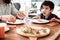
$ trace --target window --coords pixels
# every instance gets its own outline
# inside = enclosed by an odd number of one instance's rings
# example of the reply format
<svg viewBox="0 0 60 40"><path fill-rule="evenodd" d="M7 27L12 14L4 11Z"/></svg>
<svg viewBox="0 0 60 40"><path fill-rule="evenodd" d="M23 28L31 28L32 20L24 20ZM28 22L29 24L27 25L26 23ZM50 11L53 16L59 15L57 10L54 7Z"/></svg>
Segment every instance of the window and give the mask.
<svg viewBox="0 0 60 40"><path fill-rule="evenodd" d="M52 1L56 4L54 5L58 5L59 7L60 3L60 0L50 0Z"/></svg>

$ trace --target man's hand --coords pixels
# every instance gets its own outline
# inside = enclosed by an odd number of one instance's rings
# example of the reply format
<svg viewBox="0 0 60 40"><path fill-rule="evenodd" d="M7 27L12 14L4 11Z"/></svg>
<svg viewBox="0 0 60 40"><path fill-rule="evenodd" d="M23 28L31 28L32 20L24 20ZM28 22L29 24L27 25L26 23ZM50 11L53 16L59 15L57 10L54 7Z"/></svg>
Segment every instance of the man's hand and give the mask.
<svg viewBox="0 0 60 40"><path fill-rule="evenodd" d="M26 15L22 12L24 11L20 11L20 13L19 11L17 15L19 19L24 19Z"/></svg>
<svg viewBox="0 0 60 40"><path fill-rule="evenodd" d="M10 17L8 19L9 22L15 22L16 21L16 17L12 15L10 15Z"/></svg>
<svg viewBox="0 0 60 40"><path fill-rule="evenodd" d="M2 15L1 18L2 22L3 21L15 22L16 20L16 18L12 15Z"/></svg>

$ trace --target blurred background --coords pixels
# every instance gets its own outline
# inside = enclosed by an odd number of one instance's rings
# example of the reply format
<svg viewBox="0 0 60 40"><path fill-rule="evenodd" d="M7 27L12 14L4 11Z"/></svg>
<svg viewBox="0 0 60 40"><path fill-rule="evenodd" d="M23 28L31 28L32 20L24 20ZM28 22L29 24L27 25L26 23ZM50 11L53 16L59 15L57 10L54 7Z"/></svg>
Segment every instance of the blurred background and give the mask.
<svg viewBox="0 0 60 40"><path fill-rule="evenodd" d="M12 3L19 3L20 5L19 11L27 11L28 14L30 18L41 13L40 11L40 7L42 2L46 0L12 0ZM54 2L55 6L53 13L56 14L60 19L60 0L50 0L50 1ZM48 1L48 0L47 0L47 1Z"/></svg>

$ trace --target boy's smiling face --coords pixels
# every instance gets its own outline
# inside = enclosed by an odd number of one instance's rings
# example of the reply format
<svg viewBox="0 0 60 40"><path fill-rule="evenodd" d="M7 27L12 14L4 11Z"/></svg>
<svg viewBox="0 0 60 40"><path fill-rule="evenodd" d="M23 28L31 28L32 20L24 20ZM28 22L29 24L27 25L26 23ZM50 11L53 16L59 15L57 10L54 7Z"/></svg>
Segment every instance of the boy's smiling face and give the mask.
<svg viewBox="0 0 60 40"><path fill-rule="evenodd" d="M52 8L51 10L49 6L47 6L43 5L41 10L44 16L48 16L53 10Z"/></svg>

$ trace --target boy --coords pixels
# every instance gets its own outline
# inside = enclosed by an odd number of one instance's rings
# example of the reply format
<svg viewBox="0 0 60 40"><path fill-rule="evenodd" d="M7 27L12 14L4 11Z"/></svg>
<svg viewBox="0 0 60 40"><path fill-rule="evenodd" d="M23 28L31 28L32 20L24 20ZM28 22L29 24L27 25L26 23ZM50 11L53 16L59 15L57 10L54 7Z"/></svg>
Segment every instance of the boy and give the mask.
<svg viewBox="0 0 60 40"><path fill-rule="evenodd" d="M40 9L42 13L39 15L32 18L35 19L44 19L54 21L52 20L53 18L60 19L54 14L52 14L52 12L54 8L54 3L50 1L44 1L41 6L41 9Z"/></svg>

